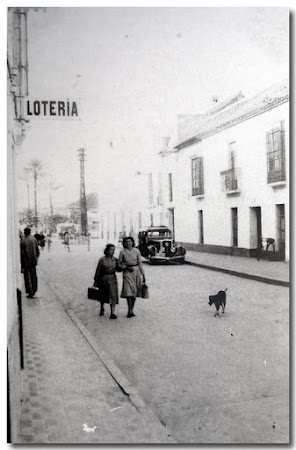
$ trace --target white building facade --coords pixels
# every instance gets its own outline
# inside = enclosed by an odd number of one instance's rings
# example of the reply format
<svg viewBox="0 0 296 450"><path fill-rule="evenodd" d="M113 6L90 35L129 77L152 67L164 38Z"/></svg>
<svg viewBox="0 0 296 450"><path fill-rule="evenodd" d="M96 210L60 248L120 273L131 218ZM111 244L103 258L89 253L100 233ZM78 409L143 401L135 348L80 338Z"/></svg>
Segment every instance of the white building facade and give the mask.
<svg viewBox="0 0 296 450"><path fill-rule="evenodd" d="M125 187L113 191L112 196L101 200L99 215L100 237L106 242L117 243L123 233L137 238L138 231L150 226L166 225L172 229L175 240L189 249L200 251L251 257L258 256L258 248L262 245L265 251L269 239L272 243L269 247L268 258L289 261L289 97L288 82L284 82L267 89L249 100L239 93L223 102L217 104L204 115L187 115L179 118L179 140L176 146L169 145L169 138L164 138L159 156L151 162L151 166L135 175ZM264 251L260 257L268 256Z"/></svg>
<svg viewBox="0 0 296 450"><path fill-rule="evenodd" d="M175 235L175 215L176 201L178 194L177 182L178 166L177 161L178 155L170 151L169 142L169 138L163 138L163 142L162 149L159 154L158 164L155 167L155 171L148 173L148 207L149 215L148 226L152 226L167 225L172 231Z"/></svg>
<svg viewBox="0 0 296 450"><path fill-rule="evenodd" d="M275 250L271 256L279 260L289 260L289 98L288 83L284 82L266 90L250 100L246 100L240 95L228 100L200 118L194 135L180 142L166 158L167 172L164 178L170 185L165 195L166 225L173 227L176 240L182 243L188 249L236 255L254 256L258 254L257 248L262 243L265 250L268 238L275 241L269 249ZM168 201L171 192L172 199Z"/></svg>

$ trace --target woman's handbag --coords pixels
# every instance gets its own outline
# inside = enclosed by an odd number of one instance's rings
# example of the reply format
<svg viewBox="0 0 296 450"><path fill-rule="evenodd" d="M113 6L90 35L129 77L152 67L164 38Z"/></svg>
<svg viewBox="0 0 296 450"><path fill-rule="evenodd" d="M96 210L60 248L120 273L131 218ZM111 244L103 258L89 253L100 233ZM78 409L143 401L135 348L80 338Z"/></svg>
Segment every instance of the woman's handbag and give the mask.
<svg viewBox="0 0 296 450"><path fill-rule="evenodd" d="M100 291L98 287L93 286L88 288L88 299L99 301L100 299Z"/></svg>
<svg viewBox="0 0 296 450"><path fill-rule="evenodd" d="M149 298L149 293L148 286L144 283L142 286L141 297L145 299Z"/></svg>

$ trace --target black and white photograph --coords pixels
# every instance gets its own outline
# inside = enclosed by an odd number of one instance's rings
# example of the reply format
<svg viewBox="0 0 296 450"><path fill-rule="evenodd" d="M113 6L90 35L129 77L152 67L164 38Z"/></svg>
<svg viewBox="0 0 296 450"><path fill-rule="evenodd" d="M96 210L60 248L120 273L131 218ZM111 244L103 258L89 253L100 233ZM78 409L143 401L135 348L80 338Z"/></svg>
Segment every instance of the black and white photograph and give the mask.
<svg viewBox="0 0 296 450"><path fill-rule="evenodd" d="M7 105L6 149L7 163L7 443L20 444L171 445L278 445L291 443L290 328L290 91L290 33L293 14L287 6L149 6L90 6L81 2L58 7L42 2L35 6L29 5L1 7L5 15L7 64L5 77Z"/></svg>

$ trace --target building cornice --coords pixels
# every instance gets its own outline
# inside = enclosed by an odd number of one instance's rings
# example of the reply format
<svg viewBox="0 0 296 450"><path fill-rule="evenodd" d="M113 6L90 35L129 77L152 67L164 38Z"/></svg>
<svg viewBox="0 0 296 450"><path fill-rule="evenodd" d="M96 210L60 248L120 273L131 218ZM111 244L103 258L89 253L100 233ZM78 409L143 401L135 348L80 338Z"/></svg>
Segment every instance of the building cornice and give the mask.
<svg viewBox="0 0 296 450"><path fill-rule="evenodd" d="M225 122L220 125L209 130L201 133L189 139L174 147L176 153L177 152L182 149L188 147L205 139L213 135L217 134L242 122L249 120L254 117L262 114L267 111L279 106L289 101L289 94L285 95L287 96L280 97L271 103L262 106L246 113L242 115Z"/></svg>

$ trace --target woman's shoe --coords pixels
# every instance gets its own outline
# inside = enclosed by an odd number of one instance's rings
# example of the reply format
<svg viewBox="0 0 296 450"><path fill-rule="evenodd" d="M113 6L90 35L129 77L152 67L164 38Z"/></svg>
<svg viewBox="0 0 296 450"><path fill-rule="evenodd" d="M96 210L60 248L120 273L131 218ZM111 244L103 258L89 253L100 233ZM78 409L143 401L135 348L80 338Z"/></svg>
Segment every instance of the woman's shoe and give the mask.
<svg viewBox="0 0 296 450"><path fill-rule="evenodd" d="M110 317L110 319L117 319L117 316L115 314L111 314Z"/></svg>
<svg viewBox="0 0 296 450"><path fill-rule="evenodd" d="M132 317L131 313L128 313L127 315L127 319L128 318Z"/></svg>

